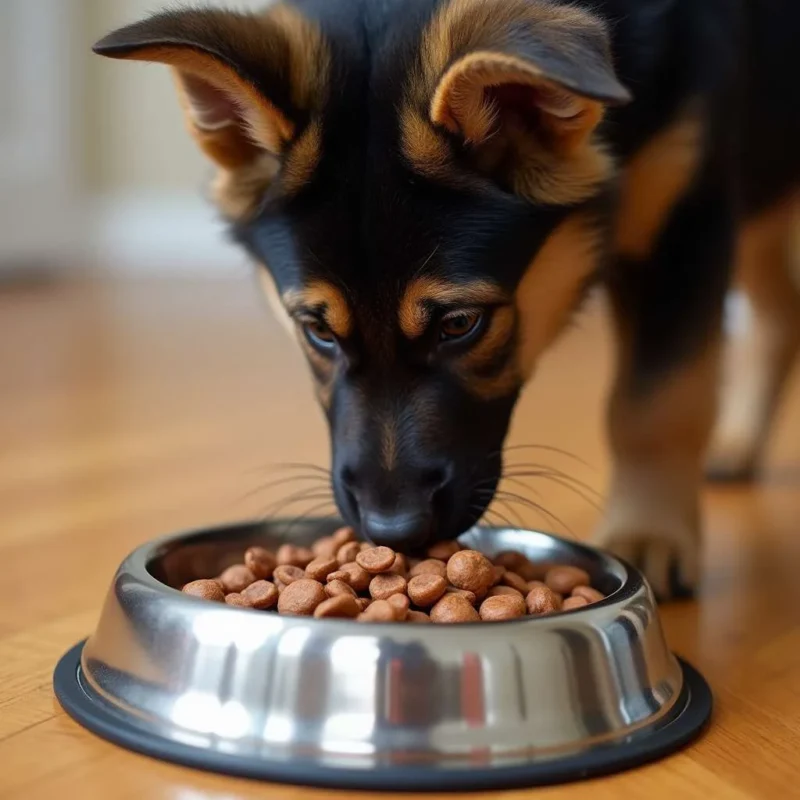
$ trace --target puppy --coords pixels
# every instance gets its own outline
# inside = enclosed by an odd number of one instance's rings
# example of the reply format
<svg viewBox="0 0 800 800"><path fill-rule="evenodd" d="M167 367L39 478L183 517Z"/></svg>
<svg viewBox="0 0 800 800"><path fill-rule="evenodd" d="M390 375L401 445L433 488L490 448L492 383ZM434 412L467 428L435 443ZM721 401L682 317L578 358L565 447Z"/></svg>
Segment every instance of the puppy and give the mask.
<svg viewBox="0 0 800 800"><path fill-rule="evenodd" d="M94 47L105 57L160 62L171 66L190 132L218 169L211 193L233 235L257 260L265 289L297 332L331 428L334 492L343 516L375 542L406 550L456 536L474 523L488 506L501 473L502 445L520 389L594 283L603 282L611 299L618 345L617 374L607 413L614 465L609 504L596 541L640 565L662 598L697 579L699 533L698 490L715 421L723 307L735 266L755 314L745 372L731 375L711 454L717 475L746 476L757 466L769 422L800 339L800 296L790 277L791 221L800 172L800 95L792 79L797 74L800 7L794 0L295 0L252 14L207 9L166 12L112 33Z"/></svg>

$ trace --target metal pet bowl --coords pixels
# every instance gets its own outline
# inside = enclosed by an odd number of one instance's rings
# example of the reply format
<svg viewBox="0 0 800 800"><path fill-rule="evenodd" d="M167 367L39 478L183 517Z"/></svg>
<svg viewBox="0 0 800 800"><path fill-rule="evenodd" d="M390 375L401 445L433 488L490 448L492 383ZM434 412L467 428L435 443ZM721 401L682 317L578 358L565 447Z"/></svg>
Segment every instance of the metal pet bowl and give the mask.
<svg viewBox="0 0 800 800"><path fill-rule="evenodd" d="M309 785L388 790L471 790L560 782L629 768L676 750L701 732L711 713L711 694L701 675L668 651L653 594L639 572L607 554L542 533L515 529L478 528L462 536L461 543L489 554L516 548L533 559L580 565L609 597L584 610L500 623L445 625L379 624L298 618L220 605L184 595L175 589L193 578L214 575L238 560L249 544L278 545L287 535L286 523L246 524L175 535L138 548L124 561L113 580L96 633L63 656L54 675L55 692L66 711L85 727L125 747L159 758L218 772ZM292 528L291 541L306 543L332 530L336 521L315 520Z"/></svg>

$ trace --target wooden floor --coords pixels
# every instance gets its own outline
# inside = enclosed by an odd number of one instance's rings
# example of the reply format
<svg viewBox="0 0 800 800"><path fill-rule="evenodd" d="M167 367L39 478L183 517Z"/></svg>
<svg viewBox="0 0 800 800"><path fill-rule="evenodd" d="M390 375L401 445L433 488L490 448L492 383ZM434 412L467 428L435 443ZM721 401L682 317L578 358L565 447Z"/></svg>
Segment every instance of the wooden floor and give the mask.
<svg viewBox="0 0 800 800"><path fill-rule="evenodd" d="M191 771L130 754L83 731L61 711L51 691L51 672L60 653L91 632L113 570L130 549L160 533L263 513L280 494L251 492L275 475L268 465L284 461L327 462L327 437L298 356L262 307L248 278L235 282L47 286L0 289L0 798L226 798L350 798L354 794L255 784ZM800 798L800 386L796 379L777 430L766 481L752 488L715 488L707 493L708 536L704 547L705 578L698 601L664 608L663 615L671 646L702 669L714 689L718 707L709 733L693 747L658 764L588 784L508 793L507 797L761 798ZM518 411L512 442L551 444L575 453L592 465L586 468L553 453L547 460L602 491L608 470L601 432L601 400L609 375L609 343L600 315L589 313L549 357ZM587 534L598 512L590 505L559 487L537 485L548 507L581 537ZM520 508L526 523L543 524Z"/></svg>

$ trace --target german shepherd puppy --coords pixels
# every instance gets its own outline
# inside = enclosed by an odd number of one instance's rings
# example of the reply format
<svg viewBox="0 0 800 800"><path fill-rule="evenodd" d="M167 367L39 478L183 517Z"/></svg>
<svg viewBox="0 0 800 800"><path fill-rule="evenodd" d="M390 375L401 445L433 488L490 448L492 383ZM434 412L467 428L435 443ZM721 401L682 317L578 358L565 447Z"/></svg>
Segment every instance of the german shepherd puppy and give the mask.
<svg viewBox="0 0 800 800"><path fill-rule="evenodd" d="M609 503L596 541L641 566L661 598L696 582L699 538L698 492L709 441L716 474L746 476L757 466L776 401L800 341L800 297L789 272L793 203L800 179L799 2L780 0L288 0L254 14L207 9L170 11L114 32L94 46L102 56L167 63L172 68L191 134L218 169L212 193L234 236L260 264L264 285L298 333L331 429L334 493L343 516L373 541L408 551L461 533L480 517L501 474L502 443L521 387L593 285L602 281L611 299L618 344L618 370L607 416L615 465ZM723 309L735 268L751 302L755 324L744 372L732 375L719 417L716 408Z"/></svg>

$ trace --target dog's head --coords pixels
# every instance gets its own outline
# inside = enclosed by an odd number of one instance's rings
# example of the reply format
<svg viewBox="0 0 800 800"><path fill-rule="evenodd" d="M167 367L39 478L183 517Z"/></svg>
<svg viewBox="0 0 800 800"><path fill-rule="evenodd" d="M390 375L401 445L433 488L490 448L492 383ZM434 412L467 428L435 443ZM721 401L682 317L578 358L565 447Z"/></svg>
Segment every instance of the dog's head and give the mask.
<svg viewBox="0 0 800 800"><path fill-rule="evenodd" d="M492 498L501 468L501 450L515 400L543 350L563 327L598 270L598 253L604 237L603 199L614 179L614 166L598 131L606 106L626 101L627 93L614 76L605 26L589 12L545 0L457 0L378 3L340 0L323 4L273 5L258 16L210 10L169 12L111 34L95 46L102 55L170 64L192 135L218 167L213 196L236 236L263 266L263 283L291 324L305 352L331 432L335 494L342 513L375 541L407 549L456 535L476 521Z"/></svg>

